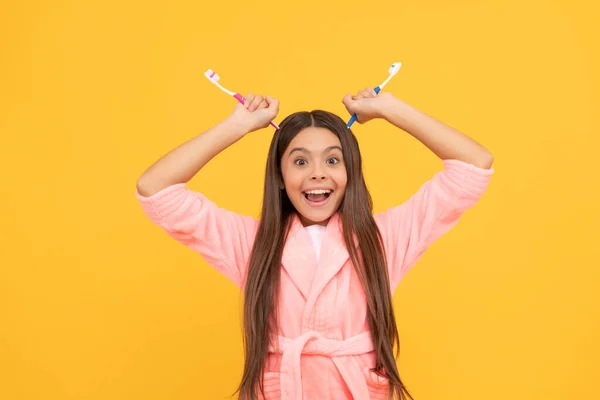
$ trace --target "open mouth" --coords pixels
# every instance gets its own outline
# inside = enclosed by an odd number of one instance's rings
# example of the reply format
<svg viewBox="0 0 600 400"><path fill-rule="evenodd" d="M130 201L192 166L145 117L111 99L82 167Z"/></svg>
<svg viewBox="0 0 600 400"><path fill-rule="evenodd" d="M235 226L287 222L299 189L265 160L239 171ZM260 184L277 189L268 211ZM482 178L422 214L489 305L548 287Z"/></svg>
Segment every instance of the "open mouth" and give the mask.
<svg viewBox="0 0 600 400"><path fill-rule="evenodd" d="M312 190L303 192L305 198L310 204L314 205L318 205L323 203L327 201L333 191L326 189L321 190Z"/></svg>

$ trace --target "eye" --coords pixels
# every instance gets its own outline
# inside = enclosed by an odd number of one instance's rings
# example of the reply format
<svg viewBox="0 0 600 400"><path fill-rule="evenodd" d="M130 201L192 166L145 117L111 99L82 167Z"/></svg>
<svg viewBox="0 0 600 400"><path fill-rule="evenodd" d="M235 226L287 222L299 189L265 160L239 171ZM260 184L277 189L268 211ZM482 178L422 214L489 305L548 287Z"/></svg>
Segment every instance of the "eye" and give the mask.
<svg viewBox="0 0 600 400"><path fill-rule="evenodd" d="M332 164L336 164L340 162L340 160L336 157L330 157L327 161L327 163Z"/></svg>
<svg viewBox="0 0 600 400"><path fill-rule="evenodd" d="M294 161L295 166L296 165L300 165L298 166L304 165L306 164L306 160L302 159L298 159Z"/></svg>

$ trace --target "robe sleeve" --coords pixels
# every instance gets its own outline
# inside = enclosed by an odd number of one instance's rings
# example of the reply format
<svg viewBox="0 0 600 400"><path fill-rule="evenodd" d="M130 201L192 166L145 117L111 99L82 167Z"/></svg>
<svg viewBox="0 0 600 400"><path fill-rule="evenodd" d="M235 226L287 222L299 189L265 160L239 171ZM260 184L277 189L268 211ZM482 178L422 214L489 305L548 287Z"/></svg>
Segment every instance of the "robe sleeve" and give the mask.
<svg viewBox="0 0 600 400"><path fill-rule="evenodd" d="M240 287L244 279L256 232L258 221L251 217L241 215L219 207L202 194L188 189L185 183L180 183L165 188L149 197L142 196L136 189L135 195L139 202L143 211L150 220L177 241L199 253L205 261Z"/></svg>
<svg viewBox="0 0 600 400"><path fill-rule="evenodd" d="M388 269L392 293L405 275L423 254L430 245L456 225L464 212L475 205L486 191L494 169L484 169L459 160L443 160L444 169L438 172L404 203L377 214L374 217L382 235L388 264Z"/></svg>

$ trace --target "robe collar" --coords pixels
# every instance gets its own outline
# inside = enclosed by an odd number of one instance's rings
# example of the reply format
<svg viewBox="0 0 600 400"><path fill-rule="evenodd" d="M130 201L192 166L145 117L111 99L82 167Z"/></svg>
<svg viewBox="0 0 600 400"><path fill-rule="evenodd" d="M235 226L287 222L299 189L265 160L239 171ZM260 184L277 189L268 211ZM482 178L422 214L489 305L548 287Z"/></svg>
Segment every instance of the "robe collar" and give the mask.
<svg viewBox="0 0 600 400"><path fill-rule="evenodd" d="M307 309L313 307L319 295L344 265L349 258L349 254L344 242L342 220L338 211L329 219L323 237L318 264L310 236L302 224L297 214L293 215L287 239L282 256L282 265L306 300ZM310 266L317 266L315 272ZM357 240L355 235L355 245Z"/></svg>

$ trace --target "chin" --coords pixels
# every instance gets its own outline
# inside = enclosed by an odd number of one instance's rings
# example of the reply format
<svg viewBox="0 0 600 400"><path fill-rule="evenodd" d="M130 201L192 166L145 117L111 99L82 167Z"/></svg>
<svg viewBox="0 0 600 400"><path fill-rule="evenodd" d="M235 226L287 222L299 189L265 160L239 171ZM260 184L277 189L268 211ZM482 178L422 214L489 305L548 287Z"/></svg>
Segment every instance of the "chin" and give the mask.
<svg viewBox="0 0 600 400"><path fill-rule="evenodd" d="M317 224L326 223L331 217L331 215L325 216L327 217L322 217L310 215L300 214L304 220L308 222L313 224Z"/></svg>
<svg viewBox="0 0 600 400"><path fill-rule="evenodd" d="M305 211L307 210L303 210L303 212L298 212L301 218L305 223L314 224L321 224L325 225L329 220L336 212L315 212L311 210Z"/></svg>

